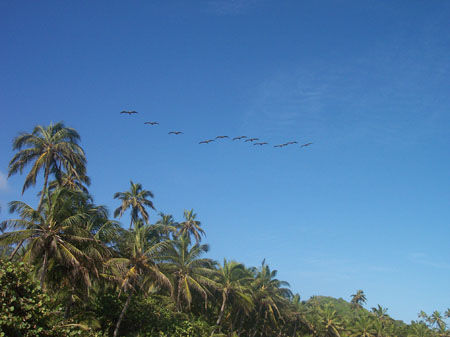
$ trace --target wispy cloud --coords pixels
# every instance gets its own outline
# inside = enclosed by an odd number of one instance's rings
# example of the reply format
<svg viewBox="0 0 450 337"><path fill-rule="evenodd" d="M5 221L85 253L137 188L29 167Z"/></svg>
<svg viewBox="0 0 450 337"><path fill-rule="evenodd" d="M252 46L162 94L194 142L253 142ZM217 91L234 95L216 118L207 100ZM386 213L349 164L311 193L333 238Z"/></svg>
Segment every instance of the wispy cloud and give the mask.
<svg viewBox="0 0 450 337"><path fill-rule="evenodd" d="M426 266L435 268L440 269L450 270L450 264L438 258L437 259L432 257L425 253L421 252L414 252L416 253L411 253L409 257L412 262Z"/></svg>

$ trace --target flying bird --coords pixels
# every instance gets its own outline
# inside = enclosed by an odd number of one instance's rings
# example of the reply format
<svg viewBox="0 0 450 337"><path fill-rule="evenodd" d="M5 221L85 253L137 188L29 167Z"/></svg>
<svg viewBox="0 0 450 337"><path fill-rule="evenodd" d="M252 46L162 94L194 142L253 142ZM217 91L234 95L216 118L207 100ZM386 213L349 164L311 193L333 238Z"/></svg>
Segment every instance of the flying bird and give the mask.
<svg viewBox="0 0 450 337"><path fill-rule="evenodd" d="M280 145L274 145L274 147L280 148L286 145L282 144L278 144Z"/></svg>
<svg viewBox="0 0 450 337"><path fill-rule="evenodd" d="M205 140L198 143L200 144L207 144L214 141L213 139L209 139L211 140Z"/></svg>
<svg viewBox="0 0 450 337"><path fill-rule="evenodd" d="M230 138L228 136L217 136L216 139Z"/></svg>
<svg viewBox="0 0 450 337"><path fill-rule="evenodd" d="M311 142L309 143L307 143L300 146L302 147L306 147L312 145L310 144L314 144Z"/></svg>
<svg viewBox="0 0 450 337"><path fill-rule="evenodd" d="M139 112L132 110L134 111L124 111L126 110L122 111L119 113L124 114L129 114L129 115L133 114L137 114Z"/></svg>
<svg viewBox="0 0 450 337"><path fill-rule="evenodd" d="M286 145L295 144L299 143L296 141L289 141L291 142L287 142Z"/></svg>
<svg viewBox="0 0 450 337"><path fill-rule="evenodd" d="M183 132L179 131L172 131L167 134L172 134L176 135L183 134Z"/></svg>
<svg viewBox="0 0 450 337"><path fill-rule="evenodd" d="M245 142L252 142L256 140L259 140L259 138L249 138L251 139L246 139Z"/></svg>
<svg viewBox="0 0 450 337"><path fill-rule="evenodd" d="M159 125L159 123L157 122L144 122L144 124L151 125Z"/></svg>
<svg viewBox="0 0 450 337"><path fill-rule="evenodd" d="M259 143L255 143L252 145L260 145L260 146L268 144L267 142L261 142Z"/></svg>
<svg viewBox="0 0 450 337"><path fill-rule="evenodd" d="M244 138L248 138L245 136L240 136L239 137L235 137L231 140L235 141L233 140L239 140Z"/></svg>

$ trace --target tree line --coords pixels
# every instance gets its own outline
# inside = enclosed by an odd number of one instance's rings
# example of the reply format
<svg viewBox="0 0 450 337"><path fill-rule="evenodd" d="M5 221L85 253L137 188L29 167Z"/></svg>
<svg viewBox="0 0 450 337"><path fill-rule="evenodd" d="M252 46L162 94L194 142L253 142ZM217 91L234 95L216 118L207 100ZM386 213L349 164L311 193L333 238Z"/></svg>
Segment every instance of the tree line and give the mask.
<svg viewBox="0 0 450 337"><path fill-rule="evenodd" d="M1 296L0 335L11 336L234 336L250 337L269 336L354 337L449 337L450 333L446 320L450 315L450 309L443 314L436 311L430 315L421 311L417 320L408 324L392 319L381 305L367 311L363 306L367 298L361 289L351 296L351 302L318 296L305 301L291 291L288 282L277 279L277 272L264 261L258 267L249 267L240 262L231 260L215 261L206 256L210 246L202 242L205 232L194 210L185 210L182 221L177 221L172 215L160 213L152 224L149 211L154 209L152 192L144 188L142 184L131 181L129 191L114 193L119 204L111 218L106 207L95 203L89 191L90 179L87 174L85 153L81 146L79 133L61 122L47 126L36 126L31 133L22 133L13 140L14 155L9 164L8 176L24 172L28 168L22 192L35 185L39 176L43 178L36 207L20 201L9 202L9 212L15 216L2 222L0 273ZM128 211L130 215L125 228L118 220L123 220Z"/></svg>

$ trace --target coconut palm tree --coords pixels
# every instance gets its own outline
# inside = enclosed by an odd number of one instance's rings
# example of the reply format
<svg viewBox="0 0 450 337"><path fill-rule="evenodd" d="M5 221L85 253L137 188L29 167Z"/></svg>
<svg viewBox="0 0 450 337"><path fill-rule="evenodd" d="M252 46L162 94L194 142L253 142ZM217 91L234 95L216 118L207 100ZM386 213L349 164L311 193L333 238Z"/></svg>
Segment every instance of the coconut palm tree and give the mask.
<svg viewBox="0 0 450 337"><path fill-rule="evenodd" d="M341 337L340 333L344 328L342 322L337 315L336 310L332 306L328 304L324 308L320 310L321 321L321 325L323 332L323 336L336 337Z"/></svg>
<svg viewBox="0 0 450 337"><path fill-rule="evenodd" d="M264 259L259 270L255 271L256 275L252 285L253 296L255 304L256 314L256 319L257 323L254 328L252 336L255 336L260 327L264 333L265 324L268 320L276 326L278 325L277 320L283 320L282 309L288 308L289 300L292 296L292 292L286 287L289 287L289 283L285 281L281 281L275 278L277 274L277 270L270 270ZM259 324L264 321L261 326Z"/></svg>
<svg viewBox="0 0 450 337"><path fill-rule="evenodd" d="M46 127L39 125L35 127L31 133L22 133L13 140L13 149L18 151L10 161L9 166L8 177L22 171L27 165L32 164L32 168L26 177L21 194L28 188L35 185L38 174L43 168L44 172L44 184L40 194L40 198L37 210L39 212L41 208L49 177L52 171L61 171L63 167L67 172L72 172L79 176L84 176L86 170L85 166L86 162L84 151L79 145L80 137L76 130L66 127L61 121Z"/></svg>
<svg viewBox="0 0 450 337"><path fill-rule="evenodd" d="M146 224L148 224L149 216L147 212L146 207L150 207L151 209L155 209L153 202L148 198L153 198L154 196L152 192L148 190L144 190L140 183L133 183L133 181L129 181L131 186L129 191L123 192L118 192L114 194L114 199L118 199L122 201L122 203L114 212L114 217L121 217L125 211L131 208L131 213L130 230L133 223L137 221L140 213Z"/></svg>
<svg viewBox="0 0 450 337"><path fill-rule="evenodd" d="M201 225L200 221L196 220L197 214L195 214L192 208L190 211L185 210L184 213L184 217L185 221L181 222L178 226L179 230L178 231L178 235L192 235L195 237L197 244L199 244L201 240L201 235L205 235L205 234L204 230L200 227Z"/></svg>
<svg viewBox="0 0 450 337"><path fill-rule="evenodd" d="M351 295L352 299L351 300L351 304L356 308L362 308L362 304L366 302L366 297L363 291L364 290L358 290L356 293L356 294Z"/></svg>
<svg viewBox="0 0 450 337"><path fill-rule="evenodd" d="M162 286L168 289L172 292L172 286L169 279L162 273L157 264L157 262L166 249L170 248L168 242L159 242L150 236L152 229L150 225L143 225L141 226L136 226L134 230L126 232L126 244L123 248L123 256L109 259L106 264L109 268L109 277L119 283L121 291L127 295L126 301L116 324L113 336L118 336L121 323L130 303L132 295L136 292L140 291L147 292L154 289L157 286Z"/></svg>
<svg viewBox="0 0 450 337"><path fill-rule="evenodd" d="M173 276L174 287L175 289L174 295L177 308L180 312L183 308L183 301L190 311L193 298L193 292L198 294L204 299L205 309L207 306L207 297L211 294L208 287L219 289L219 285L213 279L215 272L213 268L215 264L211 259L199 257L209 251L209 246L205 244L201 245L197 244L191 246L190 238L186 235L182 235L176 240L171 241L171 245L165 252L162 257L164 264L162 268Z"/></svg>
<svg viewBox="0 0 450 337"><path fill-rule="evenodd" d="M354 324L355 325L350 328L351 332L350 337L375 337L375 333L372 322L370 318L367 314L360 314Z"/></svg>
<svg viewBox="0 0 450 337"><path fill-rule="evenodd" d="M388 309L383 307L382 306L378 304L377 307L372 307L371 309L374 315L379 319L382 321L389 317L387 314Z"/></svg>
<svg viewBox="0 0 450 337"><path fill-rule="evenodd" d="M223 264L223 265L218 268L216 276L216 282L218 285L218 289L222 296L222 302L216 324L219 328L220 332L220 327L225 311L226 306L228 303L233 301L243 303L248 309L254 305L250 293L249 288L250 282L254 279L246 270L243 264L232 261L228 262L225 258Z"/></svg>
<svg viewBox="0 0 450 337"><path fill-rule="evenodd" d="M41 288L45 290L45 282L50 261L55 265L65 266L75 276L90 284L89 275L97 275L98 271L92 257L88 256L89 246L99 245L85 226L88 214L73 211L74 202L77 198L77 193L63 189L57 189L50 195L51 201L45 198L40 211L34 209L22 201L14 201L10 203L10 211L19 213L20 218L4 221L9 228L16 229L5 233L0 236L0 244L7 245L26 241L27 243L23 260L40 266L39 277Z"/></svg>
<svg viewBox="0 0 450 337"><path fill-rule="evenodd" d="M161 239L169 240L171 238L171 234L172 234L172 238L176 232L176 228L178 224L175 221L172 215L159 212L160 219L157 220L156 225L159 225L161 230L160 229Z"/></svg>

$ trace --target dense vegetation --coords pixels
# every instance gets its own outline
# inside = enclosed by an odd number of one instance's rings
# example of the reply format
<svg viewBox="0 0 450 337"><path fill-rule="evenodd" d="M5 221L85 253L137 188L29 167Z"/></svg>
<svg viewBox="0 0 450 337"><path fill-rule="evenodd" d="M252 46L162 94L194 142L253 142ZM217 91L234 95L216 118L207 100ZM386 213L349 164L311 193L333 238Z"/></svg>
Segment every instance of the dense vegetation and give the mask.
<svg viewBox="0 0 450 337"><path fill-rule="evenodd" d="M201 242L205 233L193 210L184 212L184 219L178 223L171 215L161 213L153 224L149 212L153 208L153 194L138 183L131 182L130 190L113 195L120 202L113 215L120 220L129 210L130 216L125 227L109 217L107 209L94 203L88 189L90 182L86 170L86 158L77 132L58 122L47 127L37 126L32 133L23 133L13 140L13 150L17 151L9 165L9 176L23 172L26 167L31 167L25 178L23 191L36 184L38 175L43 174L43 185L39 193L36 208L21 201L10 201L9 211L17 216L2 223L0 271L0 336L232 336L253 337L260 336L367 337L445 337L450 335L445 319L450 317L450 310L442 314L436 311L430 315L420 312L418 320L407 324L389 317L387 309L379 305L369 311L363 307L367 297L360 289L351 297L351 301L317 296L305 301L292 293L287 282L277 279L277 273L263 261L259 267L249 267L237 261L213 261L206 256L210 246Z"/></svg>

